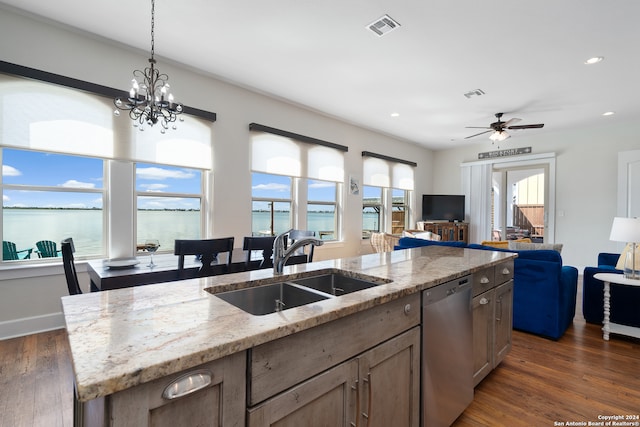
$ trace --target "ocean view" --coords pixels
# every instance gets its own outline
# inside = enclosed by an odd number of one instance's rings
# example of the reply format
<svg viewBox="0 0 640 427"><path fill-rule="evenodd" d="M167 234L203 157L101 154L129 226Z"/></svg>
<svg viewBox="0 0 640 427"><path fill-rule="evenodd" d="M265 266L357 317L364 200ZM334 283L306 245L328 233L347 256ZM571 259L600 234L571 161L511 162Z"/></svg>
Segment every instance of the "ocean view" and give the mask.
<svg viewBox="0 0 640 427"><path fill-rule="evenodd" d="M73 237L77 256L95 256L103 254L103 227L101 210L52 209L15 209L3 208L3 240L13 241L19 249L35 248L35 242L42 240L51 240L58 244L64 238ZM145 239L155 238L160 240L161 251L174 246L174 240L178 238L200 238L200 211L147 210L138 212L137 242L143 243ZM334 213L310 212L307 229L315 231L317 236L321 232L334 231ZM254 235L270 229L270 212L254 211L252 228ZM290 216L288 212L274 212L274 227L277 233L290 229ZM378 215L368 213L364 215L364 229L378 229ZM324 239L334 239L334 235L325 235ZM236 246L241 246L241 242L237 242ZM38 257L34 253L31 257Z"/></svg>

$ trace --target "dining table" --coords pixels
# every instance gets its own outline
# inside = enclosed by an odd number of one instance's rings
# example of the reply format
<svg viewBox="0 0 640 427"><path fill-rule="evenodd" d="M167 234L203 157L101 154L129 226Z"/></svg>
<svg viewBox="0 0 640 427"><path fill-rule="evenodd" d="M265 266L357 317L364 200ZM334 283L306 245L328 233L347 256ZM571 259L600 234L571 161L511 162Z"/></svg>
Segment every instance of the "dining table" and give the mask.
<svg viewBox="0 0 640 427"><path fill-rule="evenodd" d="M101 259L89 260L87 264L87 270L90 280L90 288L92 292L109 290L186 279L198 277L198 271L201 265L199 259L195 256L185 256L184 265L184 270L181 274L178 269L178 256L171 253L156 253L153 257L154 266L150 266L150 254L144 253L132 258L116 259ZM246 263L247 252L240 248L233 248L231 265L227 266L227 253L222 253L218 255L212 264L214 274L223 274L239 272L258 268L261 261L261 252L256 251L252 253L248 269ZM307 254L293 255L288 261L287 265L307 263Z"/></svg>

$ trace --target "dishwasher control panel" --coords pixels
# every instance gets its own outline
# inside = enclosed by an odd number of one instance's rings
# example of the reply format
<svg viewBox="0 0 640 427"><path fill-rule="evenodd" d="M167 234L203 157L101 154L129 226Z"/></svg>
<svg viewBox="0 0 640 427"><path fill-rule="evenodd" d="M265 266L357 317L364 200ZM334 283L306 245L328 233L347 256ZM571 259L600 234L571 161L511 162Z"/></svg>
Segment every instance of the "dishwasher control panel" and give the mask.
<svg viewBox="0 0 640 427"><path fill-rule="evenodd" d="M463 290L471 286L471 276L467 275L458 279L451 281L445 283L423 291L423 305L431 304Z"/></svg>

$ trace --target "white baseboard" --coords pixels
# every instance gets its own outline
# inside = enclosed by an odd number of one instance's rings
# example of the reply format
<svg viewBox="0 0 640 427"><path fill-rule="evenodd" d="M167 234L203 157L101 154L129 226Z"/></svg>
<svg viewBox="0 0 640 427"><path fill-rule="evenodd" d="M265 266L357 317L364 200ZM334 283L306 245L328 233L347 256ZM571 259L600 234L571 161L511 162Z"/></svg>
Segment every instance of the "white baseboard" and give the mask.
<svg viewBox="0 0 640 427"><path fill-rule="evenodd" d="M1 322L0 323L0 340L23 336L41 332L63 328L65 327L64 318L62 312L24 318Z"/></svg>

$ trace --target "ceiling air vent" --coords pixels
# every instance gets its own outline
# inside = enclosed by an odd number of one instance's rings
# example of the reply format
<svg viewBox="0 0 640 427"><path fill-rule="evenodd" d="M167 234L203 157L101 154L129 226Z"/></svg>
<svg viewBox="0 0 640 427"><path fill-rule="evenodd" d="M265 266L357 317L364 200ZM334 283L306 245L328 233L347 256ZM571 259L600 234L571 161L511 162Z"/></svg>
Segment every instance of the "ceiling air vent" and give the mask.
<svg viewBox="0 0 640 427"><path fill-rule="evenodd" d="M390 32L400 26L400 24L387 15L385 15L373 22L368 25L366 27L380 37Z"/></svg>

